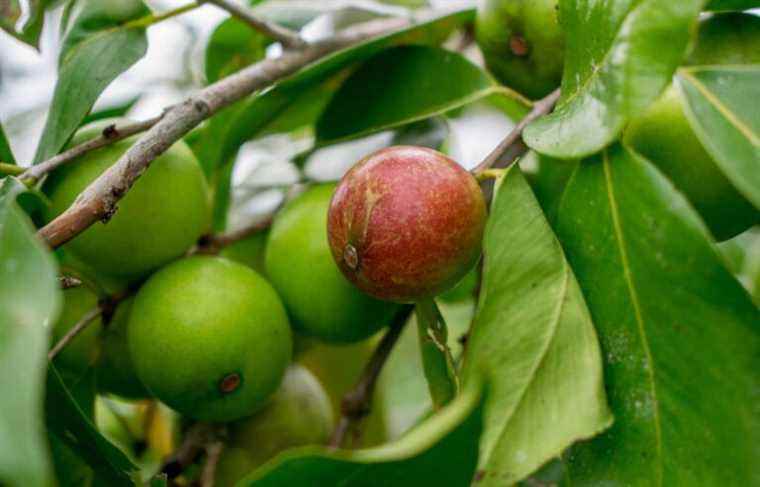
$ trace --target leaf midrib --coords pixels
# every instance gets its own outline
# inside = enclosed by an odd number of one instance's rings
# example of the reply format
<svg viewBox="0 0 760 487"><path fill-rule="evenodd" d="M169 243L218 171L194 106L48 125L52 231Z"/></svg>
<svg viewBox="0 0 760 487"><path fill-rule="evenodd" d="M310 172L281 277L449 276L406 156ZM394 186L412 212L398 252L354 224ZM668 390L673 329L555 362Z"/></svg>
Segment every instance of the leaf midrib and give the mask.
<svg viewBox="0 0 760 487"><path fill-rule="evenodd" d="M609 150L603 150L603 167L612 221L624 276L634 310L638 330L648 364L647 370L652 398L658 465L658 480L657 485L663 486L662 437L660 419L659 403L657 397L654 367L654 363L645 330L638 295L633 280L620 220L619 211L615 195L610 169Z"/></svg>

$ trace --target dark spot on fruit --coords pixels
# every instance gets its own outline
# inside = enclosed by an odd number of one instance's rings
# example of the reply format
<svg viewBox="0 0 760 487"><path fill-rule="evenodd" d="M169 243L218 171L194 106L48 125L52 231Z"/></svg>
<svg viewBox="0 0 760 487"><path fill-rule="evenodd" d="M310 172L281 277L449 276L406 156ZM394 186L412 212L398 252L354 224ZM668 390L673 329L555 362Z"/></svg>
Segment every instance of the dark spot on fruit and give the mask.
<svg viewBox="0 0 760 487"><path fill-rule="evenodd" d="M239 387L241 382L241 376L237 373L232 373L227 375L220 381L219 386L219 390L224 394L228 394L234 392Z"/></svg>
<svg viewBox="0 0 760 487"><path fill-rule="evenodd" d="M478 470L475 474L474 478L474 482L479 482L485 477L486 473L486 471L484 470Z"/></svg>
<svg viewBox="0 0 760 487"><path fill-rule="evenodd" d="M359 263L359 257L356 248L349 244L347 244L344 249L343 255L343 259L347 266L354 271L358 269Z"/></svg>
<svg viewBox="0 0 760 487"><path fill-rule="evenodd" d="M529 51L529 45L527 41L524 37L517 35L513 35L510 39L509 44L510 50L515 56L522 57L527 55Z"/></svg>

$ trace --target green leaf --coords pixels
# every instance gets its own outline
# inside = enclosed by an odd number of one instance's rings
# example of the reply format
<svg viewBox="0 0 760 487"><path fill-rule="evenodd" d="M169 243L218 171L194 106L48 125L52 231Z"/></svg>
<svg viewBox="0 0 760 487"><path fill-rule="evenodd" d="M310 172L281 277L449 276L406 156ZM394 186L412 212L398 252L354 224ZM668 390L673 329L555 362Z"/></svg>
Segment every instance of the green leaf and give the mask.
<svg viewBox="0 0 760 487"><path fill-rule="evenodd" d="M205 53L205 73L207 82L212 83L264 58L266 53L266 48L270 41L267 37L254 30L250 26L235 18L229 18L223 22L215 29L210 38Z"/></svg>
<svg viewBox="0 0 760 487"><path fill-rule="evenodd" d="M67 26L60 56L58 78L47 120L35 157L35 162L40 162L58 153L80 125L100 95L113 80L143 57L147 49L147 39L145 27L128 23L151 13L141 0L124 0L117 2L104 2L100 0L77 0L66 13Z"/></svg>
<svg viewBox="0 0 760 487"><path fill-rule="evenodd" d="M137 472L137 468L122 452L99 433L86 412L82 410L76 399L67 388L62 378L51 364L48 370L46 404L48 405L46 418L48 430L80 457L94 470L95 474L103 485L131 487L135 485L133 479Z"/></svg>
<svg viewBox="0 0 760 487"><path fill-rule="evenodd" d="M51 478L51 466L45 439L43 421L43 385L46 367L49 328L56 317L61 299L57 281L55 261L49 251L36 239L34 227L15 202L16 196L25 189L24 185L13 178L8 177L0 181L0 370L4 370L0 377L0 484L15 486L28 486L47 485Z"/></svg>
<svg viewBox="0 0 760 487"><path fill-rule="evenodd" d="M760 209L760 66L703 67L687 68L679 70L676 80L685 100L685 113L695 133L725 175L743 196Z"/></svg>
<svg viewBox="0 0 760 487"><path fill-rule="evenodd" d="M525 142L538 152L560 158L578 158L595 153L615 140L630 117L634 116L650 105L670 82L672 75L684 56L690 39L690 34L705 0L562 0L560 4L562 24L566 34L566 51L562 90L563 95L555 112L532 123L525 131Z"/></svg>
<svg viewBox="0 0 760 487"><path fill-rule="evenodd" d="M16 162L11 149L10 144L4 132L2 125L0 125L0 162L11 164L15 164Z"/></svg>
<svg viewBox="0 0 760 487"><path fill-rule="evenodd" d="M484 376L490 390L485 405L484 430L480 445L480 485L491 486L511 485L530 474L578 440L591 437L608 427L612 421L605 398L602 376L602 361L593 324L574 274L534 195L518 168L514 167L498 181L484 240L484 270L480 301L470 337L463 374L465 385Z"/></svg>
<svg viewBox="0 0 760 487"><path fill-rule="evenodd" d="M326 108L316 127L317 142L321 144L332 143L350 138L355 138L428 118L469 103L493 93L496 85L487 74L460 54L430 46L399 46L380 53L369 60L348 78Z"/></svg>
<svg viewBox="0 0 760 487"><path fill-rule="evenodd" d="M706 10L719 11L736 11L747 10L760 7L760 0L710 0L706 6Z"/></svg>
<svg viewBox="0 0 760 487"><path fill-rule="evenodd" d="M43 26L45 9L50 2L49 0L28 0L25 4L27 9L26 14L19 0L0 0L0 28L19 40L39 49L39 39ZM24 23L20 24L23 15Z"/></svg>
<svg viewBox="0 0 760 487"><path fill-rule="evenodd" d="M363 450L332 450L322 447L310 447L285 452L240 482L237 486L263 487L267 486L306 485L317 487L333 487L338 485L413 487L424 485L439 485L462 486L469 485L474 472L478 454L477 443L481 428L480 392L478 387L471 387L444 408L397 441L379 447Z"/></svg>
<svg viewBox="0 0 760 487"><path fill-rule="evenodd" d="M760 426L758 358L760 354L760 313L738 282L730 275L709 239L706 229L682 195L648 162L618 145L578 165L561 199L556 229L587 299L602 345L608 394L616 422L606 434L575 449L567 459L569 475L574 485L658 486L693 485L758 485L760 474L755 460L760 457Z"/></svg>

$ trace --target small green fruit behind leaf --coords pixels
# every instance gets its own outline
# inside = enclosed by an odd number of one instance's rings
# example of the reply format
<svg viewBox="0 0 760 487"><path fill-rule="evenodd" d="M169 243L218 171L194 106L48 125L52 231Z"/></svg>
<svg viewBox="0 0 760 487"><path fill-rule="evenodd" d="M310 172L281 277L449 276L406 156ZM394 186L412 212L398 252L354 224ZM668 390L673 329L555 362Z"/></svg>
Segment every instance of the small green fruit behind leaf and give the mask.
<svg viewBox="0 0 760 487"><path fill-rule="evenodd" d="M435 296L451 288L472 268L479 258L486 217L486 206L481 190L474 177L448 157L431 149L408 146L396 146L378 151L364 158L343 177L332 199L328 219L328 235L333 256L346 277L362 290L378 298L398 302L412 302Z"/></svg>
<svg viewBox="0 0 760 487"><path fill-rule="evenodd" d="M100 334L102 330L102 320L98 316L81 332L68 343L58 354L53 361L64 372L75 377L81 377L89 368L95 364L102 352L102 346L100 342ZM98 297L90 289L82 286L63 291L64 303L62 313L53 328L51 347L64 337L68 331L78 323L84 316L98 306Z"/></svg>
<svg viewBox="0 0 760 487"><path fill-rule="evenodd" d="M480 3L476 20L476 37L485 59L488 68L500 81L526 95L535 99L545 96L560 85L562 77L564 58L564 39L562 30L558 20L558 0L485 0Z"/></svg>
<svg viewBox="0 0 760 487"><path fill-rule="evenodd" d="M221 256L248 266L260 274L265 276L265 254L268 232L260 232L252 236L236 242L224 248L219 254Z"/></svg>
<svg viewBox="0 0 760 487"><path fill-rule="evenodd" d="M396 310L396 306L378 301L362 293L348 282L333 261L328 243L326 226L329 203L335 187L332 183L312 187L288 204L278 215L271 230L266 252L267 275L284 300L296 332L330 343L352 343L365 339L389 323Z"/></svg>
<svg viewBox="0 0 760 487"><path fill-rule="evenodd" d="M208 189L201 167L186 144L180 141L155 160L118 204L118 210L107 224L97 223L68 243L65 247L100 273L132 278L139 277L181 255L195 242L208 225L210 209ZM138 138L133 137L87 154L53 172L42 188L53 203L44 216L48 222L68 208L86 187L119 159ZM79 131L72 141L74 145L99 135L105 127L121 120L107 120L94 123Z"/></svg>
<svg viewBox="0 0 760 487"><path fill-rule="evenodd" d="M231 451L224 453L220 461L218 486L231 485L238 480L282 451L299 446L325 444L333 428L334 416L330 400L322 386L310 371L301 365L293 365L287 371L281 386L264 409L249 418L244 419L229 426Z"/></svg>
<svg viewBox="0 0 760 487"><path fill-rule="evenodd" d="M278 387L291 358L292 340L285 310L273 288L254 271L240 264L219 257L192 257L175 262L153 275L139 291L134 301L127 331L128 347L139 378L156 397L184 415L201 420L230 421L249 415L261 408Z"/></svg>
<svg viewBox="0 0 760 487"><path fill-rule="evenodd" d="M695 135L684 113L683 100L676 88L671 86L662 97L643 114L631 123L625 135L625 141L638 152L653 162L690 201L702 217L718 241L726 240L740 233L760 221L760 213L738 192L721 171Z"/></svg>
<svg viewBox="0 0 760 487"><path fill-rule="evenodd" d="M150 394L139 379L129 352L127 344L127 329L133 301L133 297L121 303L117 308L111 320L105 328L102 335L103 353L98 363L97 376L97 387L100 392L110 393L131 399L141 399L150 397Z"/></svg>
<svg viewBox="0 0 760 487"><path fill-rule="evenodd" d="M698 38L693 51L688 58L688 65L739 65L760 63L760 17L752 14L736 12L731 12L710 15L700 22Z"/></svg>

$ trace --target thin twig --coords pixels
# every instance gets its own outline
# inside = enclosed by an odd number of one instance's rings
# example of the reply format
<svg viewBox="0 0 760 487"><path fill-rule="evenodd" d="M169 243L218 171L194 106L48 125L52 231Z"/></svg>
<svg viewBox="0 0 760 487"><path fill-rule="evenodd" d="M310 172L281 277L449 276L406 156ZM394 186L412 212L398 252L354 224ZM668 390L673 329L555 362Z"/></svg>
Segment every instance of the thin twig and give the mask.
<svg viewBox="0 0 760 487"><path fill-rule="evenodd" d="M514 128L490 154L478 165L470 171L476 175L490 168L502 168L507 167L528 150L522 139L523 129L533 121L538 118L551 112L560 96L560 90L558 89L535 103L531 112L518 123Z"/></svg>
<svg viewBox="0 0 760 487"><path fill-rule="evenodd" d="M273 216L267 218L240 229L220 234L212 234L203 236L199 241L195 253L212 254L217 253L224 248L261 232L269 228L273 221Z"/></svg>
<svg viewBox="0 0 760 487"><path fill-rule="evenodd" d="M97 318L101 316L103 312L103 308L101 306L97 306L86 313L56 344L48 353L48 360L53 360L62 349L84 330Z"/></svg>
<svg viewBox="0 0 760 487"><path fill-rule="evenodd" d="M82 280L76 277L66 275L62 275L58 278L61 289L65 290L81 286L83 284Z"/></svg>
<svg viewBox="0 0 760 487"><path fill-rule="evenodd" d="M345 394L341 403L341 417L327 445L333 448L338 448L343 445L346 435L360 421L369 414L372 398L377 380L407 321L414 309L413 305L405 305L395 316L389 329L371 356L354 388Z"/></svg>
<svg viewBox="0 0 760 487"><path fill-rule="evenodd" d="M394 18L385 18L356 25L332 38L310 44L302 50L289 50L277 58L268 58L235 73L209 86L165 112L161 120L147 132L115 163L86 188L68 209L37 232L50 247L55 248L69 241L97 221L108 221L117 210L116 204L120 200L155 159L191 130L223 108L298 71L309 64L327 55L357 43L392 32L410 25L410 19Z"/></svg>
<svg viewBox="0 0 760 487"><path fill-rule="evenodd" d="M203 450L204 447L213 436L213 428L210 424L199 422L190 427L184 436L183 442L172 456L163 463L160 472L166 474L170 480L180 476L184 470L194 463Z"/></svg>
<svg viewBox="0 0 760 487"><path fill-rule="evenodd" d="M153 126L160 121L163 115L142 121L129 123L121 125L112 124L105 127L99 136L77 145L39 164L33 166L26 170L22 175L22 179L28 180L33 183L46 174L54 170L60 166L77 158L91 151L101 148L145 131Z"/></svg>
<svg viewBox="0 0 760 487"><path fill-rule="evenodd" d="M306 43L297 32L279 25L275 23L267 21L258 17L249 9L230 0L199 0L203 2L212 4L228 12L258 31L270 38L279 42L285 47L294 49L304 47Z"/></svg>
<svg viewBox="0 0 760 487"><path fill-rule="evenodd" d="M224 442L217 440L212 442L205 447L206 455L206 459L201 474L200 483L201 487L214 487L215 484L216 472L219 461L224 448Z"/></svg>

